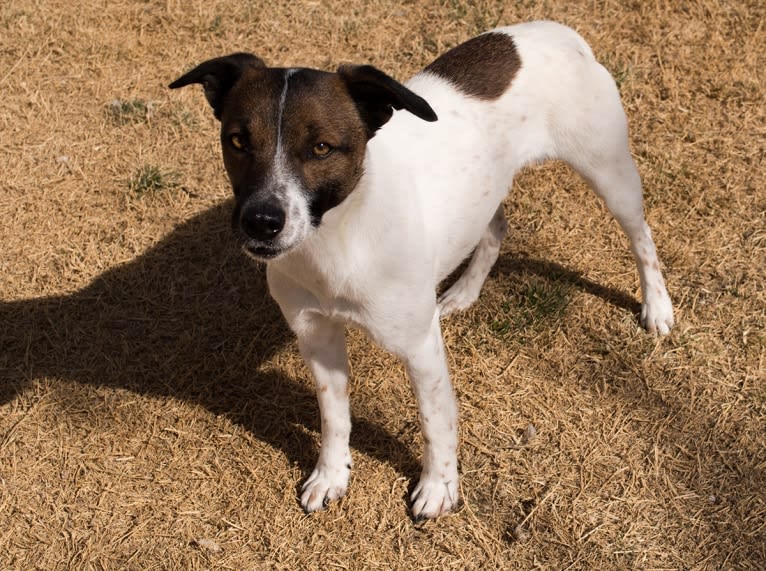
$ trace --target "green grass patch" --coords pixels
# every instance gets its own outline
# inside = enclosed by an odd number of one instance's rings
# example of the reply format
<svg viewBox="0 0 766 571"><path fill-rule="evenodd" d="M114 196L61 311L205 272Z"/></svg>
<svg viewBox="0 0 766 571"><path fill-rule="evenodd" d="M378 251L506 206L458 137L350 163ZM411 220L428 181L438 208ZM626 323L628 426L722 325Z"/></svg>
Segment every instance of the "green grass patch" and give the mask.
<svg viewBox="0 0 766 571"><path fill-rule="evenodd" d="M510 334L514 334L524 329L536 329L562 317L569 303L568 291L569 287L563 283L539 279L531 283L521 284L519 292L511 292L509 299L501 304L500 312L490 324L490 330L498 337L504 338Z"/></svg>
<svg viewBox="0 0 766 571"><path fill-rule="evenodd" d="M219 36L223 35L224 32L223 27L223 19L221 15L216 15L212 20L209 25L208 30L211 34Z"/></svg>
<svg viewBox="0 0 766 571"><path fill-rule="evenodd" d="M623 85L629 80L632 74L631 66L625 62L612 60L612 59L607 58L602 62L612 76L619 90L622 90Z"/></svg>
<svg viewBox="0 0 766 571"><path fill-rule="evenodd" d="M178 186L178 176L176 173L165 171L154 165L142 165L132 176L129 181L129 189L134 193L140 196L149 193L155 193L170 189Z"/></svg>
<svg viewBox="0 0 766 571"><path fill-rule="evenodd" d="M147 121L151 116L153 109L153 104L142 99L124 100L114 99L107 105L106 110L107 117L115 124L122 125Z"/></svg>

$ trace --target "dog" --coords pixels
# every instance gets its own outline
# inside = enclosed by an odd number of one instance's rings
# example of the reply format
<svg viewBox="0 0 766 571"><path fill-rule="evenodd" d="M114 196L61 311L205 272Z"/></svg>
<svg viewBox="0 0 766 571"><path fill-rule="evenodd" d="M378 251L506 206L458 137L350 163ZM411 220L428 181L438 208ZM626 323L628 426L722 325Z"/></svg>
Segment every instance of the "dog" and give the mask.
<svg viewBox="0 0 766 571"><path fill-rule="evenodd" d="M334 73L304 68L271 68L255 55L238 53L206 61L170 84L171 89L199 83L221 127L222 158L236 198L232 219L247 254L265 263L269 290L297 337L300 351L315 380L321 418L321 446L317 465L302 487L301 504L310 513L345 495L353 462L349 448L350 420L345 326L357 327L404 362L419 409L424 445L421 476L409 499L415 521L444 515L458 506L457 411L440 328L440 317L471 306L496 259L507 228L502 203L519 168L548 159L562 159L580 173L606 205L628 237L637 266L643 298L640 320L648 331L667 335L675 321L650 230L644 218L641 181L628 147L627 123L615 82L576 31L557 23L541 21L503 27L484 33L444 53L403 85L370 65L342 65ZM472 253L469 263L457 281L437 300L437 286Z"/></svg>

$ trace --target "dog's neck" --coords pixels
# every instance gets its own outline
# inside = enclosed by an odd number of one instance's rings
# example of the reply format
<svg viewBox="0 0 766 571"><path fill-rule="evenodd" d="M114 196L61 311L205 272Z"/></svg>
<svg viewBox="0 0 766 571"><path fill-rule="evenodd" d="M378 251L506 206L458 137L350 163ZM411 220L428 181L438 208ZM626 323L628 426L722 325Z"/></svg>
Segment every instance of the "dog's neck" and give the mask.
<svg viewBox="0 0 766 571"><path fill-rule="evenodd" d="M418 171L409 166L420 159L415 153L401 153L402 141L419 137L418 130L427 125L403 112L397 112L392 120L368 144L363 165L363 173L354 189L342 203L325 213L319 226L311 235L294 249L268 264L291 275L310 273L323 282L336 284L363 281L365 276L371 277L386 272L388 256L392 265L401 267L402 252L407 249L407 237L421 225L422 216L418 212L422 206L414 199L417 195L415 189L420 183ZM380 252L377 257L364 254L371 251Z"/></svg>

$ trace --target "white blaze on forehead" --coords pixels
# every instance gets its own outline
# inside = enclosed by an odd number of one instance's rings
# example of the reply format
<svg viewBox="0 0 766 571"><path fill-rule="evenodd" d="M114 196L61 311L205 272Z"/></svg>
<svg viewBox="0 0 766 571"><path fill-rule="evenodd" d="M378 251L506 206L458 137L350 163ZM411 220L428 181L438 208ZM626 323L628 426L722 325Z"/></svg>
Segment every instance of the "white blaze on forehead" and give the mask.
<svg viewBox="0 0 766 571"><path fill-rule="evenodd" d="M283 132L284 114L290 77L296 73L298 69L290 68L285 70L284 83L278 104L276 121L277 133L277 138L271 178L274 191L287 213L285 226L280 236L280 242L289 245L299 242L305 235L310 227L310 213L306 197L303 191L298 177L291 171L286 156L283 139Z"/></svg>
<svg viewBox="0 0 766 571"><path fill-rule="evenodd" d="M284 109L289 85L289 79L297 70L293 68L285 69L284 85L281 93L277 111L277 119L276 123L277 129L277 138L274 162L275 173L274 171L275 182L282 183L287 183L290 177L288 172L284 154L282 135Z"/></svg>

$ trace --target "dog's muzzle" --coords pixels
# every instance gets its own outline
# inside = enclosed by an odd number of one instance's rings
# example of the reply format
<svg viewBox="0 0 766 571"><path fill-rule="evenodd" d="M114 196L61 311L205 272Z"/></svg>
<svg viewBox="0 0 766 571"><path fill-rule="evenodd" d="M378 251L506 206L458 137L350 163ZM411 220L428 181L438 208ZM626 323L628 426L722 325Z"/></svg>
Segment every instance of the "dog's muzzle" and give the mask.
<svg viewBox="0 0 766 571"><path fill-rule="evenodd" d="M286 216L284 209L278 204L273 202L262 202L258 203L245 205L241 212L239 221L240 227L246 236L260 242L267 242L275 240L283 229L285 224Z"/></svg>
<svg viewBox="0 0 766 571"><path fill-rule="evenodd" d="M235 208L233 224L239 228L245 240L243 245L245 252L257 259L266 260L275 258L282 252L282 248L278 246L278 239L285 225L286 219L286 213L279 203L272 201L260 201L258 202L248 202L240 207Z"/></svg>

